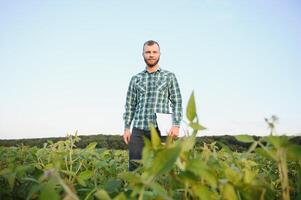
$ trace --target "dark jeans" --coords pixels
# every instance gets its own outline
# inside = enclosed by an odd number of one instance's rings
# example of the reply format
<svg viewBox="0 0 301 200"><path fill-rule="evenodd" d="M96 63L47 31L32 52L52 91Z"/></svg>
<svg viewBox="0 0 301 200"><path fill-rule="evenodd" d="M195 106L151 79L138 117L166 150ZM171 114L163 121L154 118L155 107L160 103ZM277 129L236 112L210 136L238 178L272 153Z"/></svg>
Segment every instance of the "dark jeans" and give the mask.
<svg viewBox="0 0 301 200"><path fill-rule="evenodd" d="M145 137L149 139L151 139L151 135L150 131L139 129L134 127L132 130L132 132L129 143L129 171L133 171L140 165L132 160L141 160L142 158L142 152L144 145L144 140L143 138ZM161 136L161 134L158 128L157 127L157 131L159 135L160 138Z"/></svg>

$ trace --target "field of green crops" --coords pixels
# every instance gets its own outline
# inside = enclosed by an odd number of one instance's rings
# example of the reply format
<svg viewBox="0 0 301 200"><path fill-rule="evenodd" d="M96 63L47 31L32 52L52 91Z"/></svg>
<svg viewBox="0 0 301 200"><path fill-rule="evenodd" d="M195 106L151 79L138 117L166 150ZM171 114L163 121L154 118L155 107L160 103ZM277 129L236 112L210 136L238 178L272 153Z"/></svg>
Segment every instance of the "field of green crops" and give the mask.
<svg viewBox="0 0 301 200"><path fill-rule="evenodd" d="M236 200L244 199L248 200L273 199L301 199L301 147L291 143L287 136L273 136L271 130L271 136L261 138L257 140L247 135L235 136L238 141L248 143L250 147L248 151L239 153L231 150L225 145L218 143L205 144L200 147L195 147L196 136L204 127L199 124L195 108L194 97L192 94L187 107L186 116L192 131L189 136L176 140L169 138L162 144L153 127L151 134L151 141L145 139L145 147L143 151L143 160L136 162L140 167L134 172L128 172L128 155L126 150L96 149L96 143L92 143L85 148L77 148L76 144L80 139L77 135L68 137L65 141L60 141L55 143L49 142L42 148L22 146L16 147L0 147L0 199L34 199L49 200L64 199L68 200L85 199L171 199L201 199L208 200L215 199Z"/></svg>

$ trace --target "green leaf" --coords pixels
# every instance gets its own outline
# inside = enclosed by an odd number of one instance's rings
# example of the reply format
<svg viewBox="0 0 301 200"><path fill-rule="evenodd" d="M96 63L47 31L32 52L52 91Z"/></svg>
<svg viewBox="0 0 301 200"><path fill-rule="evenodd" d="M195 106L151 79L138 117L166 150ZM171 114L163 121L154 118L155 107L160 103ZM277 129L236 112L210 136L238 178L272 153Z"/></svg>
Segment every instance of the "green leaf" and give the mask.
<svg viewBox="0 0 301 200"><path fill-rule="evenodd" d="M235 139L241 142L248 143L254 142L254 141L253 137L252 137L248 135L238 135L233 137L237 138Z"/></svg>
<svg viewBox="0 0 301 200"><path fill-rule="evenodd" d="M102 160L99 160L101 161L96 162L95 167L98 169L102 168L107 166L107 165L106 161Z"/></svg>
<svg viewBox="0 0 301 200"><path fill-rule="evenodd" d="M91 178L91 177L93 174L93 172L89 170L87 170L82 172L81 172L78 177L83 180L87 180L87 179Z"/></svg>
<svg viewBox="0 0 301 200"><path fill-rule="evenodd" d="M147 169L151 167L154 151L152 148L152 145L149 139L145 137L144 140L144 147L142 153L142 160L143 166L146 170Z"/></svg>
<svg viewBox="0 0 301 200"><path fill-rule="evenodd" d="M199 181L199 176L198 176L194 173L190 171L186 171L188 170L184 171L183 171L178 174L179 181L180 179L182 183L189 182L195 182Z"/></svg>
<svg viewBox="0 0 301 200"><path fill-rule="evenodd" d="M172 198L168 196L168 194L166 190L159 184L155 182L153 182L152 184L151 182L150 188L161 197L163 197L164 200L172 200Z"/></svg>
<svg viewBox="0 0 301 200"><path fill-rule="evenodd" d="M156 129L153 125L154 124L150 124L151 132L151 142L154 149L157 149L162 146L161 143L161 142L160 138Z"/></svg>
<svg viewBox="0 0 301 200"><path fill-rule="evenodd" d="M120 189L122 184L121 180L110 178L105 185L104 188L107 192L111 193L116 192L117 192L117 194Z"/></svg>
<svg viewBox="0 0 301 200"><path fill-rule="evenodd" d="M17 166L15 169L15 171L17 175L17 177L23 177L25 175L26 171L30 171L28 170L32 169L31 165L19 165L21 166Z"/></svg>
<svg viewBox="0 0 301 200"><path fill-rule="evenodd" d="M14 187L15 182L16 178L16 173L11 173L7 175L7 179L10 187L12 190Z"/></svg>
<svg viewBox="0 0 301 200"><path fill-rule="evenodd" d="M93 142L89 144L86 148L88 150L94 150L97 144L97 142Z"/></svg>
<svg viewBox="0 0 301 200"><path fill-rule="evenodd" d="M134 185L138 183L142 183L143 181L141 176L137 174L130 172L123 172L119 174L118 177L118 178L122 178L121 179L130 183L130 185Z"/></svg>
<svg viewBox="0 0 301 200"><path fill-rule="evenodd" d="M289 145L287 149L287 153L289 161L290 160L301 160L301 146L293 144L291 145Z"/></svg>
<svg viewBox="0 0 301 200"><path fill-rule="evenodd" d="M176 146L171 148L165 149L164 149L157 154L154 159L153 162L152 168L150 170L151 175L154 176L159 176L171 170L179 155L181 150L179 145Z"/></svg>
<svg viewBox="0 0 301 200"><path fill-rule="evenodd" d="M58 193L55 189L56 186L54 182L52 181L50 181L46 183L42 186L41 191L39 198L39 200L50 200L48 199L55 200L59 200L60 198L59 194Z"/></svg>
<svg viewBox="0 0 301 200"><path fill-rule="evenodd" d="M289 141L287 136L270 136L266 137L267 141L271 143L276 149L283 147L287 147L289 145Z"/></svg>
<svg viewBox="0 0 301 200"><path fill-rule="evenodd" d="M26 200L37 199L33 197L36 197L39 192L40 191L42 186L44 185L38 183L33 185L32 184L32 188L31 186L30 189L27 195Z"/></svg>
<svg viewBox="0 0 301 200"><path fill-rule="evenodd" d="M194 174L199 176L205 180L211 187L216 188L217 186L217 180L216 175L215 175L213 170L205 163L201 160L194 159L187 162L187 165L186 170L189 171L193 172Z"/></svg>
<svg viewBox="0 0 301 200"><path fill-rule="evenodd" d="M150 191L146 191L146 189L143 193L143 198L141 199L148 199L146 200L154 198L155 195L154 192Z"/></svg>
<svg viewBox="0 0 301 200"><path fill-rule="evenodd" d="M196 115L196 107L194 93L193 91L190 97L187 105L186 114L187 118L189 121L193 121L195 119Z"/></svg>
<svg viewBox="0 0 301 200"><path fill-rule="evenodd" d="M120 193L113 199L116 200L126 200L130 198L127 198L127 197L123 192L121 193Z"/></svg>
<svg viewBox="0 0 301 200"><path fill-rule="evenodd" d="M77 177L76 178L77 182L81 185L85 187L86 187L86 183L85 180L81 179L83 178Z"/></svg>
<svg viewBox="0 0 301 200"><path fill-rule="evenodd" d="M235 184L240 182L241 177L242 179L242 174L239 172L235 170L230 167L227 167L225 170L225 174L227 179L231 182Z"/></svg>
<svg viewBox="0 0 301 200"><path fill-rule="evenodd" d="M235 191L234 187L230 184L226 184L223 186L222 193L223 199L228 200L238 200L238 198Z"/></svg>
<svg viewBox="0 0 301 200"><path fill-rule="evenodd" d="M196 141L196 137L193 135L190 136L185 138L184 139L181 144L182 152L186 152L191 150L191 148L192 150L194 146Z"/></svg>
<svg viewBox="0 0 301 200"><path fill-rule="evenodd" d="M0 176L2 176L10 173L14 170L11 168L5 168L0 171Z"/></svg>
<svg viewBox="0 0 301 200"><path fill-rule="evenodd" d="M229 147L229 146L224 144L223 142L217 141L217 144L221 146L222 150L228 153L230 154L228 155L232 155L233 152L232 151Z"/></svg>
<svg viewBox="0 0 301 200"><path fill-rule="evenodd" d="M45 165L44 170L48 170L54 168L54 167L53 163L49 163Z"/></svg>
<svg viewBox="0 0 301 200"><path fill-rule="evenodd" d="M275 159L270 155L273 154L271 155L276 155L276 151L272 149L271 149L268 151L272 154L269 154L268 152L261 148L256 148L255 151L257 154L268 159Z"/></svg>
<svg viewBox="0 0 301 200"><path fill-rule="evenodd" d="M249 170L251 169L246 169L245 167L244 172L244 183L248 184L252 184L251 183L254 179L255 178L256 178L257 173L254 171Z"/></svg>
<svg viewBox="0 0 301 200"><path fill-rule="evenodd" d="M189 124L190 127L195 130L204 130L207 128L203 126L198 123L195 123L193 122Z"/></svg>
<svg viewBox="0 0 301 200"><path fill-rule="evenodd" d="M99 190L94 194L97 199L102 200L111 200L111 198L105 190Z"/></svg>
<svg viewBox="0 0 301 200"><path fill-rule="evenodd" d="M194 184L192 187L192 190L196 198L197 196L199 199L206 200L213 200L218 199L217 195L207 187L203 185Z"/></svg>

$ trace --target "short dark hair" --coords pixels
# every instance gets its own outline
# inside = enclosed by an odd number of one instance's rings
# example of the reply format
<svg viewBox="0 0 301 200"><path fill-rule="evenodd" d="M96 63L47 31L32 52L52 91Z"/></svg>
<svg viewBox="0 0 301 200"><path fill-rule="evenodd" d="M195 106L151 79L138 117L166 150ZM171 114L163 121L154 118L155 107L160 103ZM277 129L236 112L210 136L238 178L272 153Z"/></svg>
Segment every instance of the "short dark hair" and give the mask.
<svg viewBox="0 0 301 200"><path fill-rule="evenodd" d="M158 44L159 43L153 40L149 40L147 41L143 44L143 50L144 52L144 47L145 45L150 46L154 45L154 44L158 45L160 51L160 45Z"/></svg>

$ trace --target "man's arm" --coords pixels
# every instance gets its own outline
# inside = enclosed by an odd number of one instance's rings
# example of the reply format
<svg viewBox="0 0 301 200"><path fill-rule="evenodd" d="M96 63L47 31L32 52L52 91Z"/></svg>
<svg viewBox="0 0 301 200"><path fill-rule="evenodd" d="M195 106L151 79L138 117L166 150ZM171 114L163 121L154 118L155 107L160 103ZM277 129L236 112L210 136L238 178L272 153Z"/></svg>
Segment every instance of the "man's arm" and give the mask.
<svg viewBox="0 0 301 200"><path fill-rule="evenodd" d="M182 119L182 99L179 85L175 75L173 73L171 76L171 82L169 90L169 99L171 102L172 112L172 123L173 127L171 129L169 134L174 137L177 137L179 133L180 124Z"/></svg>
<svg viewBox="0 0 301 200"><path fill-rule="evenodd" d="M124 121L124 135L123 137L126 144L128 144L128 143L130 139L130 128L131 124L135 111L137 102L136 97L136 92L134 86L134 78L132 78L130 82L128 87L126 99L125 110L123 117Z"/></svg>

